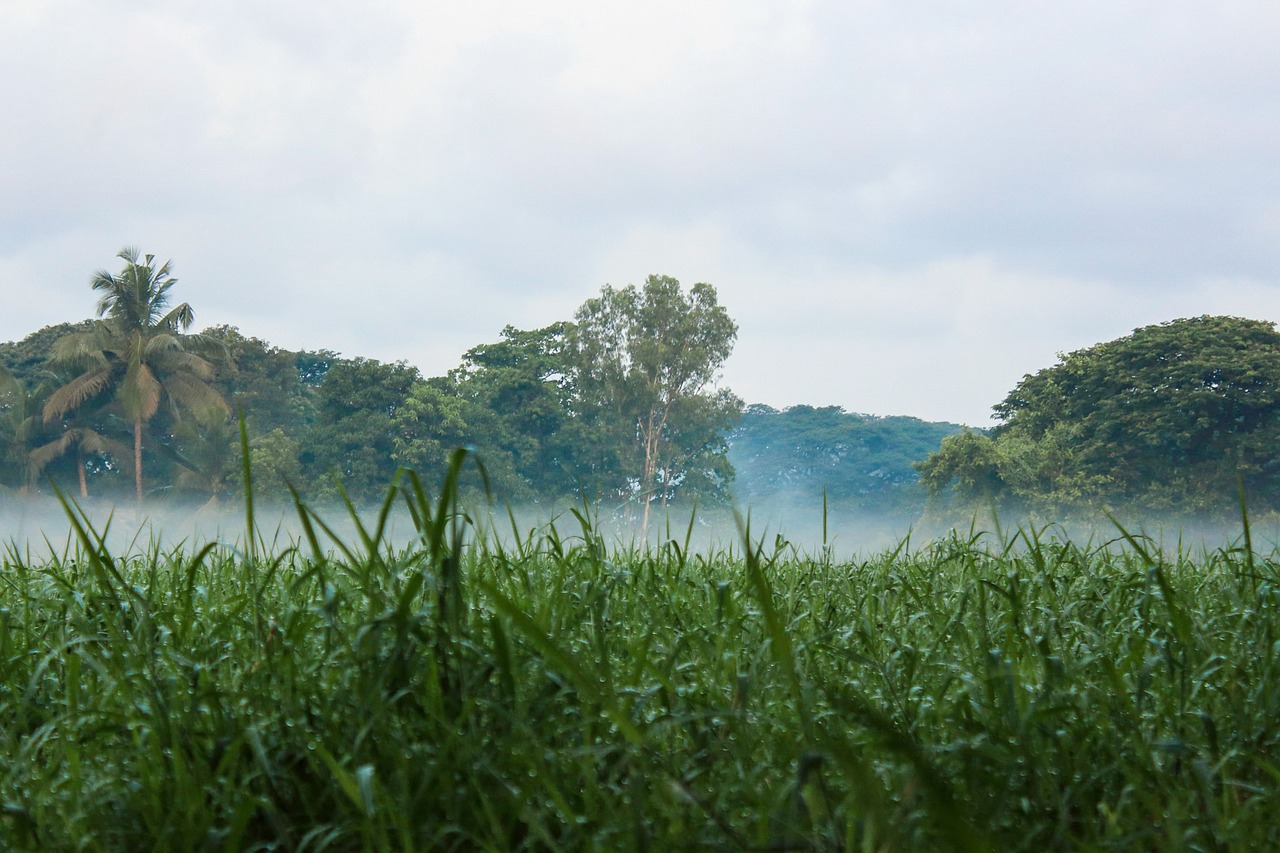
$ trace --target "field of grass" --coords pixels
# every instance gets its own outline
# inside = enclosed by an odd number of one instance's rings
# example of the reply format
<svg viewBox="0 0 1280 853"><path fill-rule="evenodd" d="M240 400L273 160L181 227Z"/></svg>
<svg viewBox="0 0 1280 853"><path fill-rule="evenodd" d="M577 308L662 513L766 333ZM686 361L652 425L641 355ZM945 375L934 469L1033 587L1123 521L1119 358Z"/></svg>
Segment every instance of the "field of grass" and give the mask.
<svg viewBox="0 0 1280 853"><path fill-rule="evenodd" d="M1056 539L1047 531L960 535L846 562L748 533L735 547L693 554L680 533L655 547L607 544L586 512L504 538L469 524L448 480L435 498L410 477L388 499L411 509L419 538L411 548L386 546L374 521L343 542L329 539L321 519L300 507L305 535L293 546L268 548L258 535L231 545L143 548L112 554L100 531L79 517L75 544L37 558L15 545L4 555L0 586L0 848L11 850L1173 850L1250 851L1280 848L1280 555L1255 554L1252 545L1169 555L1119 531L1085 545Z"/></svg>

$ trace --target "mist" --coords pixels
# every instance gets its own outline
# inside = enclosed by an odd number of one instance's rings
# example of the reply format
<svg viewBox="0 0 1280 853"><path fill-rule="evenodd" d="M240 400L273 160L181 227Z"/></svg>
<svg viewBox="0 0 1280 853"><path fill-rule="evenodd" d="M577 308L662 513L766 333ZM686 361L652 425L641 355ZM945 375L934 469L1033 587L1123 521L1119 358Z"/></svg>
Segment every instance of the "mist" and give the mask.
<svg viewBox="0 0 1280 853"><path fill-rule="evenodd" d="M551 535L569 544L585 538L582 521L611 548L662 544L671 540L697 554L731 549L739 554L747 531L755 544L777 545L779 536L801 554L820 552L826 545L834 556L845 558L870 554L892 547L911 533L911 520L897 516L828 512L825 535L821 497L815 502L756 502L746 507L674 507L652 510L648 531L643 530L639 510L628 513L625 508L578 504L509 506L502 502L464 501L463 508L472 523L470 536L508 543ZM228 502L185 505L153 500L143 502L77 501L65 506L52 496L0 497L0 541L7 551L38 562L51 554L75 552L77 540L70 513L105 540L113 554L137 554L154 548L192 550L212 542L243 550L247 526L243 503ZM258 539L274 551L305 543L303 526L292 504L254 504L254 525ZM341 503L321 504L307 502L308 510L323 523L315 526L323 550L341 551L336 539L353 548L360 540L348 508ZM383 542L397 550L410 546L418 539L415 524L402 499L388 515ZM370 531L377 523L378 507L357 509L361 523Z"/></svg>
<svg viewBox="0 0 1280 853"><path fill-rule="evenodd" d="M675 544L692 554L742 553L744 537L771 552L780 546L799 556L827 555L838 561L865 559L901 546L913 551L953 535L968 538L977 533L992 543L1019 540L1013 547L1024 548L1028 539L1068 540L1082 546L1126 546L1123 532L1108 518L1064 522L994 516L988 511L965 518L914 517L901 511L871 512L824 507L820 495L813 499L757 500L746 506L654 508L646 534L638 510L578 504L509 506L502 502L464 501L462 508L469 520L468 539L503 544L554 539L569 547L595 534L611 549ZM0 496L0 546L5 560L38 565L54 556L74 555L79 545L70 514L74 513L92 537L102 535L112 555L134 556L159 550L189 553L211 542L245 552L247 523L243 504L236 502L193 504L152 500L141 504L90 499L63 504L51 496ZM1195 554L1243 546L1243 525L1239 520L1173 519L1154 517L1119 517L1120 526L1154 552ZM254 526L257 538L272 554L294 546L311 553L296 508L291 503L254 504ZM322 551L340 554L343 545L358 553L361 539L346 505L307 503ZM403 500L398 500L387 515L382 547L398 550L412 547L420 538ZM1249 520L1254 550L1265 554L1280 549L1280 515ZM370 532L377 524L378 506L357 509L359 520Z"/></svg>

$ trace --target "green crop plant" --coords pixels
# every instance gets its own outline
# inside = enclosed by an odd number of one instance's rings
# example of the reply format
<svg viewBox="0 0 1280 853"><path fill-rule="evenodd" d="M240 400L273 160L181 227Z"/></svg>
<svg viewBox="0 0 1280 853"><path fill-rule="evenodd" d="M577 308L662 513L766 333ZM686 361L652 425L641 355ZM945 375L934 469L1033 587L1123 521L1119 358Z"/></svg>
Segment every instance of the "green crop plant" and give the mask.
<svg viewBox="0 0 1280 853"><path fill-rule="evenodd" d="M1045 527L959 534L847 560L755 533L747 520L733 546L692 550L692 525L653 545L611 542L588 505L536 528L499 533L486 510L460 504L458 479L472 457L456 452L438 492L402 471L371 522L348 505L352 536L295 497L301 536L269 545L248 502L240 540L167 546L153 540L112 552L105 533L67 500L74 539L37 557L23 542L8 545L0 577L0 848L18 850L1026 850L1256 850L1280 847L1280 556L1255 553L1251 538L1218 550L1165 549L1122 527L1081 544ZM389 515L402 508L414 526L408 546L386 534Z"/></svg>

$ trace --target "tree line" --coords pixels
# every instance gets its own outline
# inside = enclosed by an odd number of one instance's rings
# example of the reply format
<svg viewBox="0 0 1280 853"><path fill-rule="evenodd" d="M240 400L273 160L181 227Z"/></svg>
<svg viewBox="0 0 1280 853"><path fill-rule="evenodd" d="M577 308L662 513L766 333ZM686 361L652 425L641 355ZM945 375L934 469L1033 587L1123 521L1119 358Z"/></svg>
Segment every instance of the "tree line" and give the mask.
<svg viewBox="0 0 1280 853"><path fill-rule="evenodd" d="M242 493L239 418L243 416L251 448L255 493L264 499L349 497L360 503L379 500L399 467L437 478L452 447L470 446L484 462L489 490L512 503L590 502L647 521L651 508L675 502L710 504L829 499L833 507L912 518L922 512L957 519L987 508L1059 518L1121 509L1175 515L1223 514L1237 508L1241 493L1254 512L1280 512L1280 337L1272 322L1206 315L1144 327L1125 337L1060 356L1057 364L1023 378L995 410L996 427L985 430L800 405L781 411L744 403L716 381L738 330L709 283L684 288L672 277L650 276L642 286L604 287L566 320L538 329L505 328L497 341L472 347L445 376L426 377L408 363L344 357L330 350L288 351L224 325L192 333L196 313L188 303L172 304L173 265L126 247L119 272L97 271L89 282L98 299L97 319L46 327L15 343L0 344L0 493L48 491L52 485L85 498L151 497L206 502Z"/></svg>
<svg viewBox="0 0 1280 853"><path fill-rule="evenodd" d="M568 497L633 508L646 517L650 506L681 500L724 501L733 479L726 436L741 414L742 401L718 384L719 371L734 344L738 330L709 283L683 288L675 278L651 275L642 286L604 287L568 320L539 329L504 328L498 341L474 347L445 376L425 377L409 363L342 357L330 350L288 351L225 325L193 333L195 312L188 303L173 304L173 264L127 246L119 254L121 271L94 273L90 285L99 298L96 319L47 327L16 343L0 345L0 488L22 493L46 490L52 482L83 497L133 495L215 502L242 490L238 418L243 416L251 450L255 495L286 500L290 487L313 500L345 494L357 501L377 500L399 467L413 468L427 478L442 472L451 447L470 446L484 462L489 489L510 501L555 501Z"/></svg>

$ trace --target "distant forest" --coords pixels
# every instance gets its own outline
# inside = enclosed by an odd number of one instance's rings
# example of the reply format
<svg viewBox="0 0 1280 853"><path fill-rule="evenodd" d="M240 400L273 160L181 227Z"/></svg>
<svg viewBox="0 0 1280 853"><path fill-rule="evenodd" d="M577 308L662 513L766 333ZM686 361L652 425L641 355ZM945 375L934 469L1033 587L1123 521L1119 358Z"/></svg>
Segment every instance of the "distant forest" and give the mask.
<svg viewBox="0 0 1280 853"><path fill-rule="evenodd" d="M505 353L518 363L516 352L564 333L562 328L526 332L508 328L502 340L470 351L460 368L443 377L424 378L410 365L339 356L330 350L289 351L223 325L199 333L227 348L229 366L212 380L234 411L244 412L250 440L256 494L265 499L288 500L287 481L308 498L337 496L337 482L361 502L380 499L396 468L405 462L429 463L423 473L440 474L444 451L455 444L478 450L497 494L520 502L552 503L578 499L576 472L592 472L577 444L562 435L567 414L555 382L508 367L504 388L486 388L476 362ZM912 517L923 511L926 493L912 465L937 450L942 439L963 429L957 424L849 413L840 408L799 405L781 410L753 403L726 424L715 489L695 492L705 505L732 499L743 505L803 501L819 506L825 489L832 506ZM196 425L168 415L155 422L143 452L147 495L194 501L234 499L241 491L238 424L232 419ZM77 495L79 466L84 465L87 495L113 497L132 495L125 424L116 424L117 439L98 453L86 448L80 460L69 450L40 464L39 475L27 482L22 456L53 441L63 445L54 426L30 423L25 448L14 423L29 419L13 401L3 405L6 449L0 491L48 491L50 481ZM46 327L18 342L0 343L0 365L23 387L39 387L56 340L86 330L87 322ZM39 412L44 401L38 393L27 400L26 411ZM678 488L670 496L691 497Z"/></svg>
<svg viewBox="0 0 1280 853"><path fill-rule="evenodd" d="M642 286L604 287L566 320L532 331L507 326L497 341L474 346L447 375L426 378L408 363L344 357L330 350L288 351L224 325L192 333L195 311L171 300L172 266L126 247L120 272L98 271L89 284L98 298L98 318L52 326L0 347L0 495L59 490L82 498L216 502L243 494L243 443L250 449L254 495L263 500L348 498L359 504L379 501L400 468L416 471L429 484L442 475L452 448L467 447L484 465L469 468L464 488L519 505L580 503L648 522L651 510L672 505L784 505L797 501L894 518L962 519L987 510L1054 520L1118 510L1199 517L1280 511L1280 337L1272 322L1205 315L1143 327L1128 336L1060 356L1057 364L1025 377L993 410L997 425L989 431L799 405L781 411L744 402L717 382L738 330L708 283L685 288L674 278L651 275Z"/></svg>
<svg viewBox="0 0 1280 853"><path fill-rule="evenodd" d="M345 494L359 504L380 500L398 468L413 468L428 484L443 473L450 449L468 446L484 464L484 478L473 468L466 487L514 503L551 504L586 501L605 510L647 514L650 506L765 502L800 497L820 501L824 488L834 505L919 514L926 494L911 463L924 458L960 426L846 413L838 408L748 406L715 381L738 331L707 283L685 289L675 279L652 275L642 287L604 288L566 321L535 330L504 328L499 340L473 347L446 376L426 377L408 363L344 357L330 350L288 351L226 325L192 333L195 309L172 299L172 266L126 247L120 272L95 272L90 286L99 298L99 318L45 327L16 342L0 344L0 490L15 494L51 491L54 486L81 499L159 498L195 503L233 499L243 492L239 416L243 415L257 500L326 500Z"/></svg>

